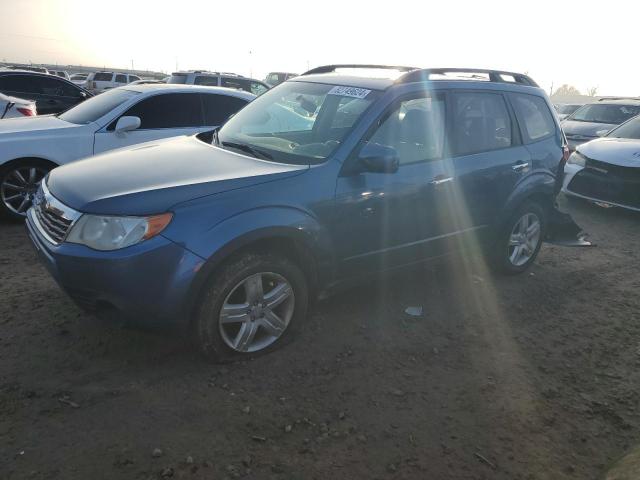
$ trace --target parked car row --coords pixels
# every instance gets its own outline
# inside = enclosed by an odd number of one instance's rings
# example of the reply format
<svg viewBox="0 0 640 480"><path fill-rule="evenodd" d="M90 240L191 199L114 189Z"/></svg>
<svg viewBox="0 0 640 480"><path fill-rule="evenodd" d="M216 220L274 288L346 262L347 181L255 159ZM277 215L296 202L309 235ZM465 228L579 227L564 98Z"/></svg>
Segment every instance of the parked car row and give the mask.
<svg viewBox="0 0 640 480"><path fill-rule="evenodd" d="M116 88L92 98L57 117L0 122L0 161L4 166L1 189L6 212L15 217L25 213L30 239L53 277L78 304L94 311L116 311L137 323L174 326L189 330L202 353L218 360L245 358L278 348L302 328L311 299L389 270L460 252L481 251L496 269L511 274L523 272L534 262L544 240L572 246L586 244L570 217L557 211L555 202L569 151L548 97L528 75L488 70L335 65L316 68L258 96L225 87L136 85ZM202 72L183 72L184 82L195 84ZM224 78L243 80L222 73L214 80L220 86ZM121 149L138 133L137 144ZM65 164L45 174L56 162ZM224 123L226 114L238 111Z"/></svg>

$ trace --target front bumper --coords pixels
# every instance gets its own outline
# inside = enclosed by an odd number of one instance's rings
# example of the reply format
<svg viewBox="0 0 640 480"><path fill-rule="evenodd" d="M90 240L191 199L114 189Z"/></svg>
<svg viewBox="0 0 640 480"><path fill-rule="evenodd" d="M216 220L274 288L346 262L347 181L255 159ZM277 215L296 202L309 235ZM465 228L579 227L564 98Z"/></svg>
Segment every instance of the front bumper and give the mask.
<svg viewBox="0 0 640 480"><path fill-rule="evenodd" d="M183 326L188 323L190 313L186 308L188 295L194 279L205 260L160 235L139 244L116 251L97 251L82 245L67 243L56 245L45 239L34 225L34 220L28 214L26 224L28 234L42 262L59 285L81 307L91 310L115 310L124 318L138 325L165 327Z"/></svg>
<svg viewBox="0 0 640 480"><path fill-rule="evenodd" d="M623 208L640 212L640 168L620 167L613 165L599 164L594 168L583 167L572 164L566 164L564 172L564 178L562 190L565 194L585 199L590 201Z"/></svg>

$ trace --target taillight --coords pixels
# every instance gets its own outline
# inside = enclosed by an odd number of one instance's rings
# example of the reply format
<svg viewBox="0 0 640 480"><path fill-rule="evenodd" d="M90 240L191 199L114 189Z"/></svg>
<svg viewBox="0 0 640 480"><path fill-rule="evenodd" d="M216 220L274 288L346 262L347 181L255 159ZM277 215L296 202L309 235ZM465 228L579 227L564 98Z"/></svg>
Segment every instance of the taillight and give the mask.
<svg viewBox="0 0 640 480"><path fill-rule="evenodd" d="M16 107L16 110L25 116L35 116L36 114L35 110L31 107Z"/></svg>

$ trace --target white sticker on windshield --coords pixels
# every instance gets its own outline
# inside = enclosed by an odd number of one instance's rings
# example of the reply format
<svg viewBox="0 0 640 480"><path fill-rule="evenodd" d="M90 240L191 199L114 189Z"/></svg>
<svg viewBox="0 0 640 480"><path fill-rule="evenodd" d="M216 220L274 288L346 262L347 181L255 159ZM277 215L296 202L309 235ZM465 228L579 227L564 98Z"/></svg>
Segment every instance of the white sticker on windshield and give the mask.
<svg viewBox="0 0 640 480"><path fill-rule="evenodd" d="M344 96L363 99L372 91L370 90L361 88L342 86L334 86L328 93L328 95L335 95Z"/></svg>

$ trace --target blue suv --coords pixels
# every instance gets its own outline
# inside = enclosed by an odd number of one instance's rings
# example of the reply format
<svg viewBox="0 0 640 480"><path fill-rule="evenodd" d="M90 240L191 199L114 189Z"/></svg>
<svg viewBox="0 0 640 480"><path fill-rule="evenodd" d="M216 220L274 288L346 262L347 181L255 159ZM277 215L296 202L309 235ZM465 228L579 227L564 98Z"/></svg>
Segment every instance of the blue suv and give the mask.
<svg viewBox="0 0 640 480"><path fill-rule="evenodd" d="M555 200L568 150L548 97L527 75L485 70L335 65L316 68L263 94L231 118L221 129L204 134L154 142L112 152L54 169L42 183L26 219L30 237L52 275L77 303L92 310L115 309L138 322L189 328L203 353L220 361L266 352L282 344L302 326L312 298L387 270L423 262L461 250L482 249L494 267L511 275L522 272L533 263L544 240L584 245L570 217L556 210Z"/></svg>

